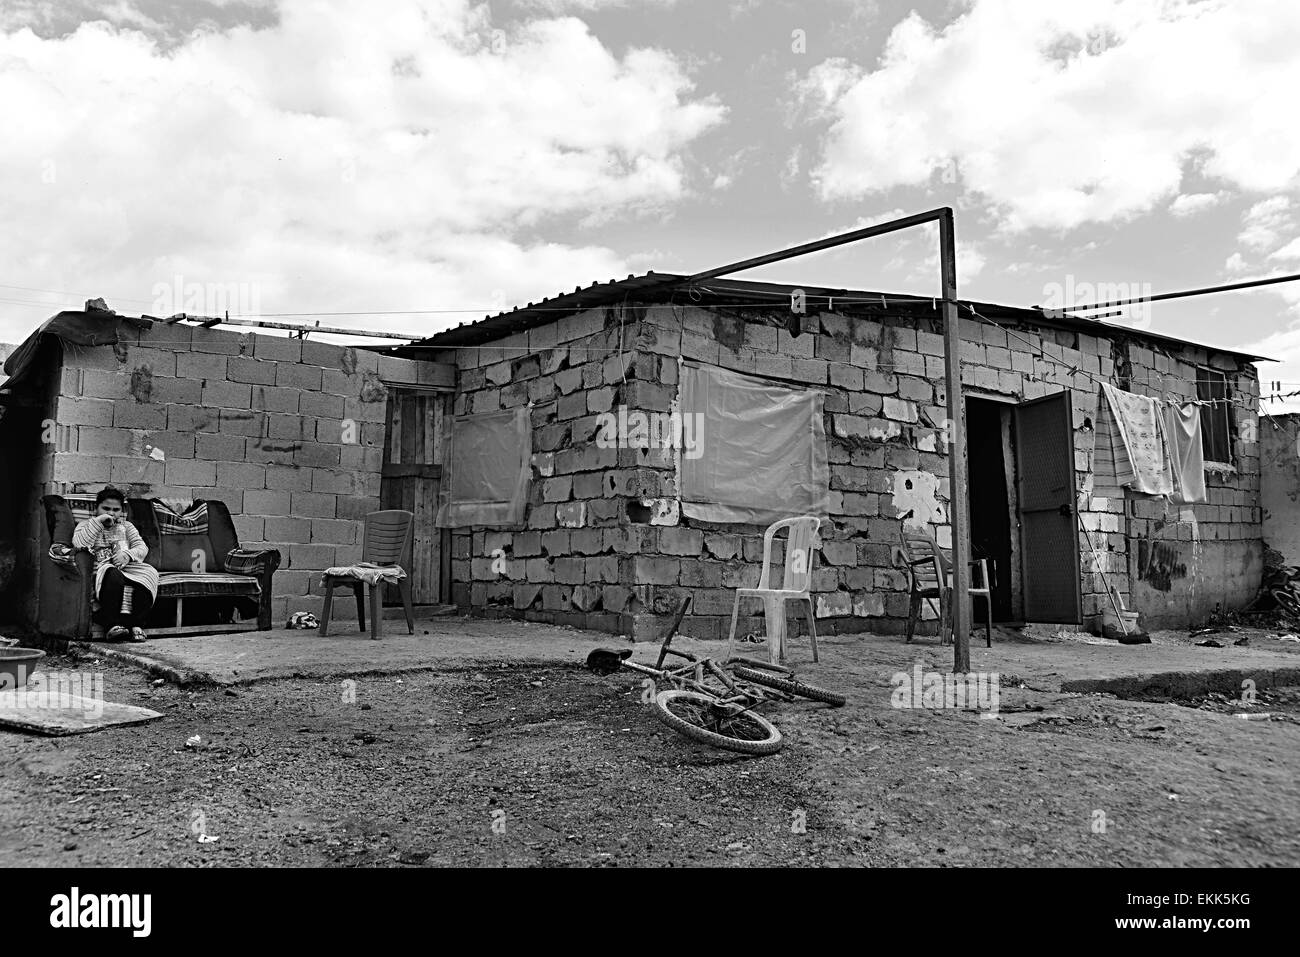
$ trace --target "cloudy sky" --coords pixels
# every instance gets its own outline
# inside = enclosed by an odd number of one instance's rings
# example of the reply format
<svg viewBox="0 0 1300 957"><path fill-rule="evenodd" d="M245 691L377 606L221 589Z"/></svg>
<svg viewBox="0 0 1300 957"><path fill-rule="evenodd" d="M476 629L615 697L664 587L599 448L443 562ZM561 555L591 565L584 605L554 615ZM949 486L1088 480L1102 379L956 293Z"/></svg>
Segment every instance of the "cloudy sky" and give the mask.
<svg viewBox="0 0 1300 957"><path fill-rule="evenodd" d="M384 0L383 4L318 0L3 0L0 24L0 341L19 342L48 314L96 295L130 314L178 311L197 288L235 313L294 314L312 321L424 335L487 312L648 269L689 272L940 204L956 207L961 296L1027 306L1086 300L1097 285L1155 293L1300 271L1300 5L1291 0L929 0L488 0ZM1115 321L1284 359L1261 367L1261 379L1300 390L1300 283L1151 306ZM747 274L748 278L935 294L934 236L919 230Z"/></svg>

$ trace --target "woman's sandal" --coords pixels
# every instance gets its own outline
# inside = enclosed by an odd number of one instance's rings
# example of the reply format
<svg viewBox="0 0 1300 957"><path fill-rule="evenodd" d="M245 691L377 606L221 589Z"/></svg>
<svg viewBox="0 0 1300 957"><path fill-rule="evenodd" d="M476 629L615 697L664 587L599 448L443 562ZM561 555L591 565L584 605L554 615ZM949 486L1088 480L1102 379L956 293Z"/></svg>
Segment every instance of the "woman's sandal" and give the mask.
<svg viewBox="0 0 1300 957"><path fill-rule="evenodd" d="M147 641L147 636L143 629L139 627L133 627L130 632L130 636L126 640L133 642L143 642Z"/></svg>
<svg viewBox="0 0 1300 957"><path fill-rule="evenodd" d="M130 629L120 625L115 625L109 629L106 635L106 640L112 642L129 640L131 635Z"/></svg>

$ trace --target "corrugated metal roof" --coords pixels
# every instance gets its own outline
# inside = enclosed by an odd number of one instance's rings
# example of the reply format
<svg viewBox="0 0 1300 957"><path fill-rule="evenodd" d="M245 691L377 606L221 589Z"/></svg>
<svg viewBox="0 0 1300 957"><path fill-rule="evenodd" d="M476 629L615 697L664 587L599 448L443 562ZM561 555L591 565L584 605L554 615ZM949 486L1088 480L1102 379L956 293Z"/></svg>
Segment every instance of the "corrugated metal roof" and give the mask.
<svg viewBox="0 0 1300 957"><path fill-rule="evenodd" d="M448 349L476 345L496 340L583 310L627 301L638 302L674 301L681 304L716 305L723 302L734 303L788 302L793 290L803 289L812 310L820 299L855 300L854 305L871 308L879 300L882 311L929 311L934 300L896 293L717 278L691 286L684 285L689 276L652 272L580 288L472 322L466 323L386 352L398 355L418 355L432 349ZM1249 360L1274 361L1265 357L1073 315L1050 316L1038 309L960 299L962 307L970 306L989 319L1010 319L1043 327L1079 331L1110 338L1120 335L1130 338L1179 346L1195 346Z"/></svg>

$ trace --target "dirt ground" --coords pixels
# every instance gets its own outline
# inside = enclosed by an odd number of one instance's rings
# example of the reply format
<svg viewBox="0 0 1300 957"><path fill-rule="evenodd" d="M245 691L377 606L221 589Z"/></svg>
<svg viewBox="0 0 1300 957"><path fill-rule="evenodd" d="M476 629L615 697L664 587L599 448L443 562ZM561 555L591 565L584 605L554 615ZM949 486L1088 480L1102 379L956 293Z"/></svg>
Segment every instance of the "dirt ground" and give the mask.
<svg viewBox="0 0 1300 957"><path fill-rule="evenodd" d="M800 673L851 698L842 710L811 702L770 706L767 711L788 739L779 755L753 759L694 744L656 722L634 674L601 677L572 664L480 664L464 669L357 678L352 703L341 680L293 678L231 688L181 689L119 664L102 661L114 699L164 712L153 723L58 739L0 732L0 866L141 866L306 865L348 866L1055 865L1291 865L1300 864L1300 699L1292 688L1261 691L1253 706L1212 698L1176 703L1026 690L1004 675L996 721L966 711L894 709L888 673L827 650L821 664ZM906 651L930 667L951 654L933 645ZM54 659L48 668L86 668L88 663ZM1272 715L1262 720L1239 720L1244 712Z"/></svg>

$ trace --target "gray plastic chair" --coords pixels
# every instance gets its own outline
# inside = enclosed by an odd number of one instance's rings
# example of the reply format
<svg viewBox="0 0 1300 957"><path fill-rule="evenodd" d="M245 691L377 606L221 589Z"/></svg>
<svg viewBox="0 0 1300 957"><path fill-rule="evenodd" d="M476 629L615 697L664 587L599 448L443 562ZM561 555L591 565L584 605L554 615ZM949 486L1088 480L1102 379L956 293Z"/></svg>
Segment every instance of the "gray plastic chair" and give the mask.
<svg viewBox="0 0 1300 957"><path fill-rule="evenodd" d="M397 566L407 573L398 584L402 598L409 634L415 634L409 569L413 534L413 513L405 510L382 510L366 515L361 562L378 566ZM364 591L368 586L370 594L371 639L377 639L381 636L383 613L383 582L372 586L352 575L325 575L324 582L326 591L319 632L321 636L327 635L332 611L333 591L336 586L346 586L352 589L356 600L359 629L365 631Z"/></svg>

